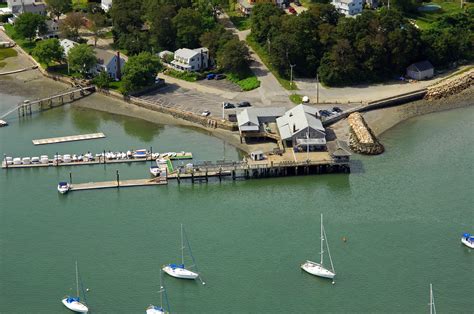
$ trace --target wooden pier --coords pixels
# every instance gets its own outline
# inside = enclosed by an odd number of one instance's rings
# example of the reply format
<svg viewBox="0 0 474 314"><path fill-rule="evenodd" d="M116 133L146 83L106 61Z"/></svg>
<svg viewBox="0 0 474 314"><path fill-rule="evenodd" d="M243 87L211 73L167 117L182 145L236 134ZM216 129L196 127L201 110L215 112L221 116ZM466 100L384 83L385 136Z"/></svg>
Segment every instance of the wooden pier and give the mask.
<svg viewBox="0 0 474 314"><path fill-rule="evenodd" d="M70 191L79 191L101 189L115 188L136 187L164 185L168 183L165 178L157 178L153 179L142 179L122 180L99 182L94 182L75 184L70 185Z"/></svg>
<svg viewBox="0 0 474 314"><path fill-rule="evenodd" d="M104 133L100 132L101 133L96 133L77 135L61 137L50 138L42 139L38 139L32 140L33 144L35 145L39 145L52 144L65 142L76 141L89 140L93 139L104 138L106 137Z"/></svg>

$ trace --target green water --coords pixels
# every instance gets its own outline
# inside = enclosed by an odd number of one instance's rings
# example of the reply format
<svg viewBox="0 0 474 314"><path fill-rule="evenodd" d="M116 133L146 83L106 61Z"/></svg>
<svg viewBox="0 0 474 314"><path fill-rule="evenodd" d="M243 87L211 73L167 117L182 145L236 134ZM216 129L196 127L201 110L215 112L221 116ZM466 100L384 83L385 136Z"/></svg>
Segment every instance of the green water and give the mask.
<svg viewBox="0 0 474 314"><path fill-rule="evenodd" d="M474 251L460 245L460 234L474 231L472 165L474 140L473 107L411 119L388 132L381 138L388 152L376 157L355 156L352 174L308 176L190 185L171 183L167 186L76 192L59 196L55 184L72 174L74 182L113 180L118 169L123 179L148 177L148 165L142 164L2 170L0 178L0 313L68 313L59 300L74 289L74 261L78 260L84 285L91 290L85 295L93 313L142 313L149 303L159 303L158 272L162 264L179 261L179 225L184 222L200 270L207 285L164 277L172 312L256 313L271 312L313 313L318 312L376 312L427 313L429 298L429 284L433 282L437 308L440 313L472 313L474 284L473 267ZM135 119L66 106L24 120L12 119L9 127L0 130L0 153L15 156L37 156L43 154L93 152L153 147L154 151L192 151L198 160L239 159L239 152L217 139L191 129L156 125ZM325 214L325 225L337 275L335 284L300 271L299 265L307 259L319 260L319 213ZM31 139L104 131L107 139L34 147ZM3 95L0 99L1 111L21 99Z"/></svg>

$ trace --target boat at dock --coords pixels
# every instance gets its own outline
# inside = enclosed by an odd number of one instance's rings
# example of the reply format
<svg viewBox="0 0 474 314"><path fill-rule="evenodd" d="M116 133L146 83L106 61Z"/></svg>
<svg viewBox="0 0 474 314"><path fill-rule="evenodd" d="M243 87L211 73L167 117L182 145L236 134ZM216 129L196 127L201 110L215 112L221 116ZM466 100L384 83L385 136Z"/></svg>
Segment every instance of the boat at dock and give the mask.
<svg viewBox="0 0 474 314"><path fill-rule="evenodd" d="M151 166L150 168L150 172L154 177L155 175L155 177L159 175L161 171L159 167L157 166Z"/></svg>
<svg viewBox="0 0 474 314"><path fill-rule="evenodd" d="M4 127L8 126L8 123L6 121L2 120L0 120L0 127Z"/></svg>
<svg viewBox="0 0 474 314"><path fill-rule="evenodd" d="M334 278L336 274L334 268L332 260L330 253L326 234L323 223L323 216L321 213L321 230L320 241L321 245L320 254L320 263L313 262L308 260L303 264L301 266L302 269L311 274L320 277L332 279ZM326 246L330 262L331 268L329 269L325 268L323 263L324 259L324 242L326 242Z"/></svg>
<svg viewBox="0 0 474 314"><path fill-rule="evenodd" d="M162 270L169 275L176 278L183 279L189 279L193 280L201 277L199 274L200 273L189 270L194 267L197 270L196 264L190 248L189 242L186 236L183 225L181 223L181 264L169 264L163 267ZM187 248L194 264L185 268L184 253L186 248ZM202 280L200 281L204 284Z"/></svg>
<svg viewBox="0 0 474 314"><path fill-rule="evenodd" d="M80 298L79 287L79 280L78 269L77 260L76 263L76 296L67 296L61 300L64 306L65 306L72 311L76 312L77 313L88 313L88 308L85 303L86 302L81 302Z"/></svg>
<svg viewBox="0 0 474 314"><path fill-rule="evenodd" d="M57 187L58 192L62 194L66 194L70 189L70 186L68 182L59 182L58 186Z"/></svg>
<svg viewBox="0 0 474 314"><path fill-rule="evenodd" d="M468 247L474 249L474 235L468 234L470 233L465 233L461 238L461 242Z"/></svg>
<svg viewBox="0 0 474 314"><path fill-rule="evenodd" d="M147 158L148 154L148 153L146 149L141 149L134 151L132 155L135 158Z"/></svg>

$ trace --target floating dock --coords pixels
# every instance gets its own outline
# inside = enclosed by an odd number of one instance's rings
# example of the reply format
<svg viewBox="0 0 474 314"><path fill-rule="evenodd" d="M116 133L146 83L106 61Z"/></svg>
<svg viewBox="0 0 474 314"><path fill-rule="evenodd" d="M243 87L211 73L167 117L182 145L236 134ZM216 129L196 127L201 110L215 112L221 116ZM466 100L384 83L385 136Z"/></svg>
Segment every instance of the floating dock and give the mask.
<svg viewBox="0 0 474 314"><path fill-rule="evenodd" d="M70 185L70 191L79 191L101 189L115 188L130 187L137 187L163 185L167 185L167 180L164 178L157 178L151 179L146 179L121 180L112 181L98 182L94 182L75 184Z"/></svg>
<svg viewBox="0 0 474 314"><path fill-rule="evenodd" d="M106 137L104 133L101 132L99 133L86 134L60 137L42 139L38 139L32 140L33 144L36 145L54 144L58 143L75 141L90 140L94 139L105 138Z"/></svg>

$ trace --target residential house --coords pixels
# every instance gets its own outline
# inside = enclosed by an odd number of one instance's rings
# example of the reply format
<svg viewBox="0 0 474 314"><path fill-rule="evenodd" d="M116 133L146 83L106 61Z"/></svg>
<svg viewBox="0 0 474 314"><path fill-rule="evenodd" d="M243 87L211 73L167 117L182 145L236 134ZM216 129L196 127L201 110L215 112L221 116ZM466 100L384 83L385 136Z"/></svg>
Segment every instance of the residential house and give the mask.
<svg viewBox="0 0 474 314"><path fill-rule="evenodd" d="M277 124L281 139L287 147L300 147L305 149L316 150L324 149L326 147L325 130L321 122L317 109L301 104L289 110L281 117L276 119Z"/></svg>
<svg viewBox="0 0 474 314"><path fill-rule="evenodd" d="M126 62L124 58L120 56L120 52L117 52L116 54L109 51L97 48L94 48L94 51L98 60L97 64L91 69L92 74L97 74L104 71L108 73L111 78L115 80L120 80L122 72Z"/></svg>
<svg viewBox="0 0 474 314"><path fill-rule="evenodd" d="M22 13L26 13L26 12L39 14L44 15L46 15L46 5L43 1L35 0L7 0L7 6L11 13L11 14L18 15Z"/></svg>
<svg viewBox="0 0 474 314"><path fill-rule="evenodd" d="M363 0L332 0L332 4L334 5L338 12L339 12L347 16L353 16L361 13L363 8Z"/></svg>
<svg viewBox="0 0 474 314"><path fill-rule="evenodd" d="M171 66L178 70L185 71L200 71L208 68L209 54L209 50L203 47L203 48L192 49L182 48L175 51L174 55L174 59L171 63Z"/></svg>
<svg viewBox="0 0 474 314"><path fill-rule="evenodd" d="M283 116L285 112L285 108L281 107L274 107L260 108L250 107L245 109L244 109L237 114L237 122L239 130L241 137L265 137L268 133L270 123L276 123L277 118Z"/></svg>
<svg viewBox="0 0 474 314"><path fill-rule="evenodd" d="M434 68L432 64L428 61L424 60L426 61L423 61L412 64L407 68L406 75L411 78L417 80L431 79L434 75Z"/></svg>
<svg viewBox="0 0 474 314"><path fill-rule="evenodd" d="M113 0L101 0L101 8L106 12L107 12L111 9Z"/></svg>
<svg viewBox="0 0 474 314"><path fill-rule="evenodd" d="M60 44L63 49L64 53L64 55L66 58L68 54L71 48L72 48L76 45L78 45L78 43L68 39L62 39L61 41L60 39Z"/></svg>

